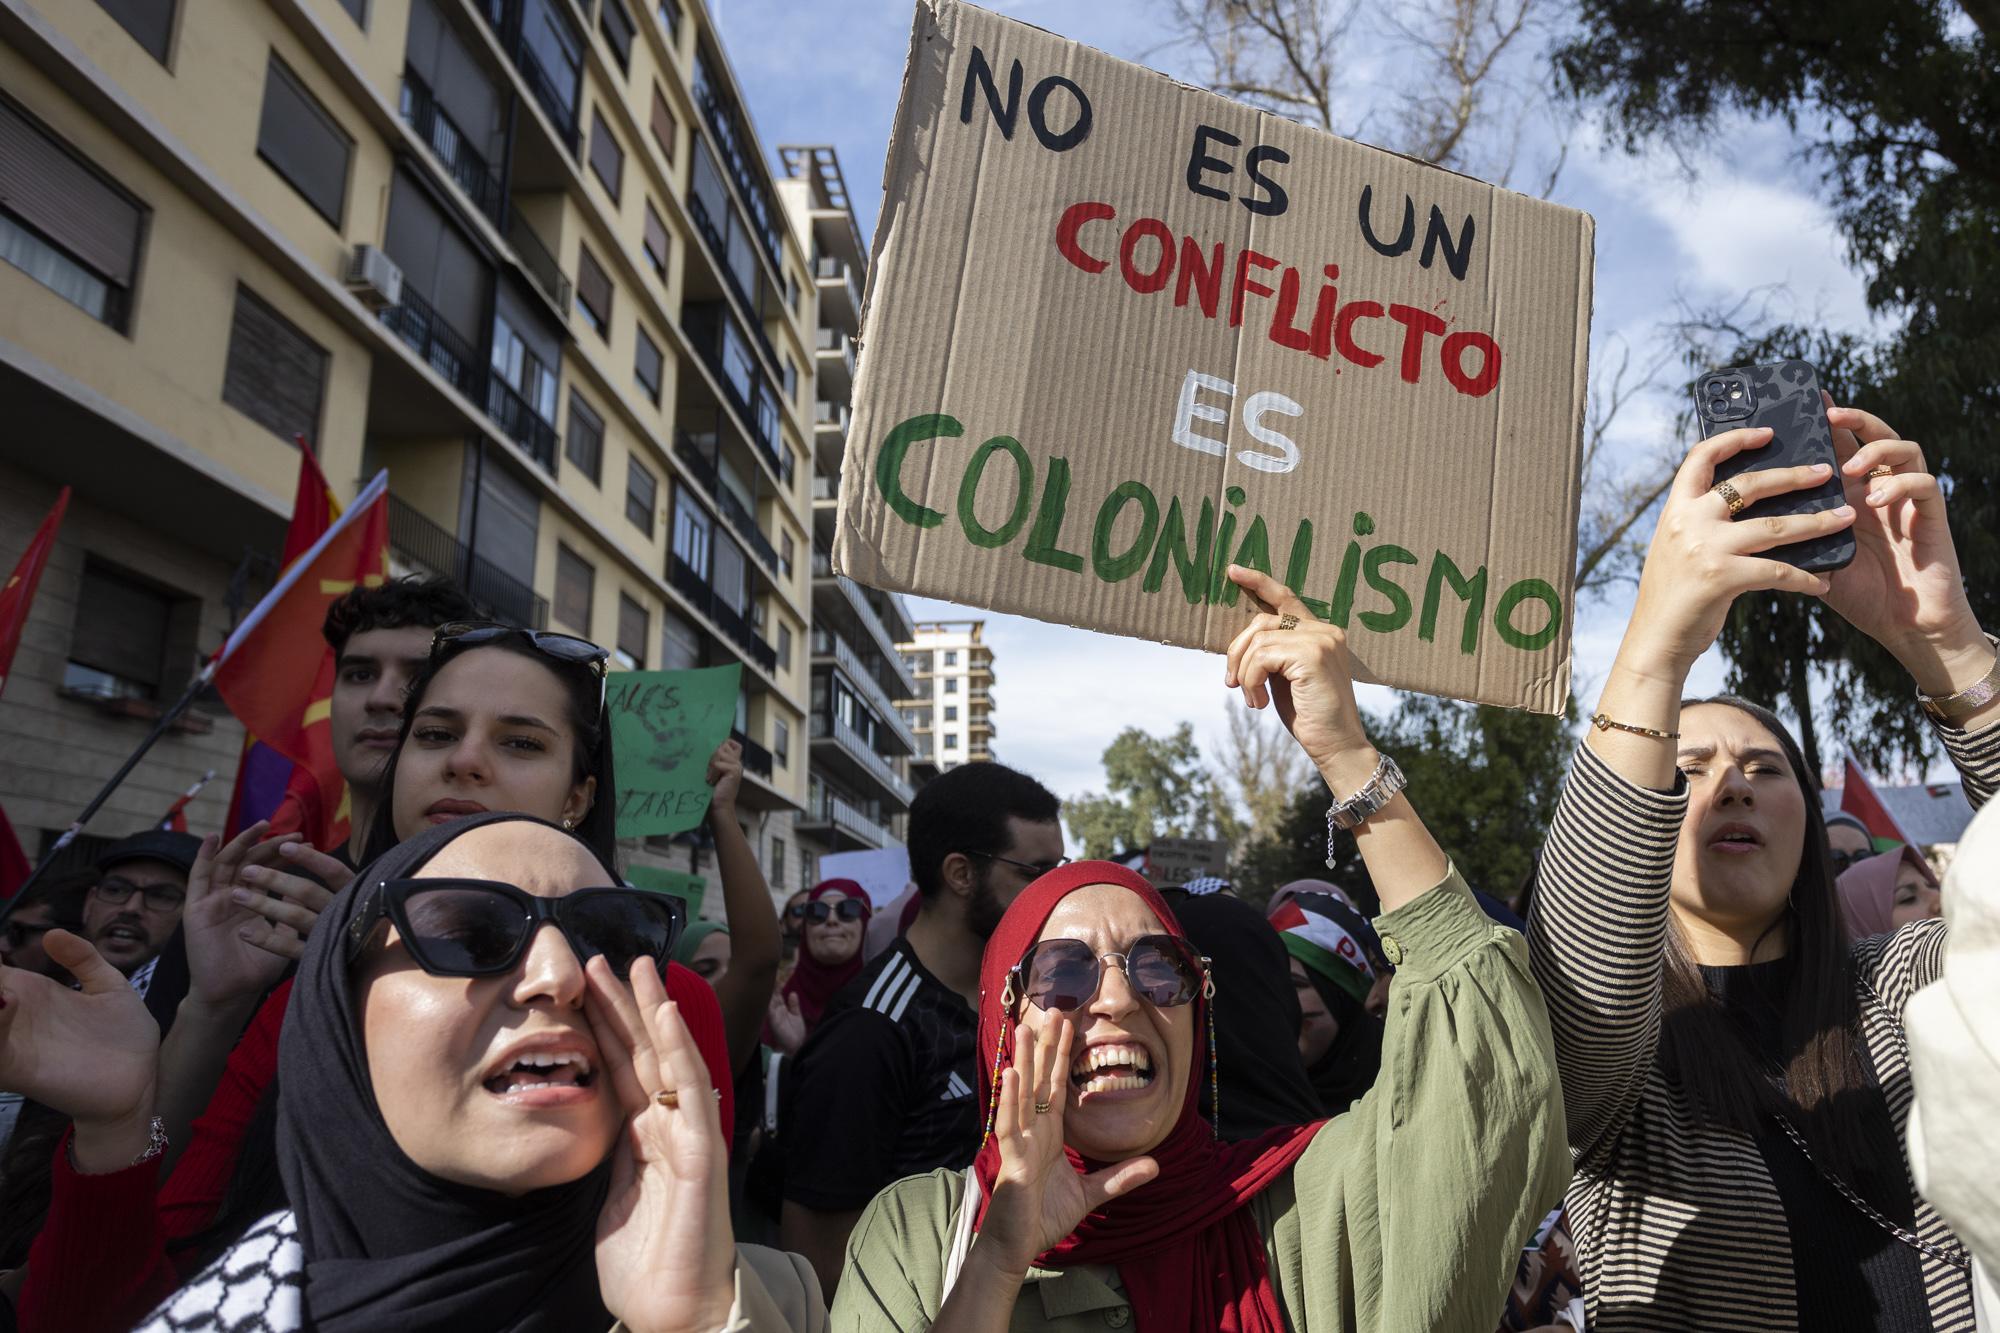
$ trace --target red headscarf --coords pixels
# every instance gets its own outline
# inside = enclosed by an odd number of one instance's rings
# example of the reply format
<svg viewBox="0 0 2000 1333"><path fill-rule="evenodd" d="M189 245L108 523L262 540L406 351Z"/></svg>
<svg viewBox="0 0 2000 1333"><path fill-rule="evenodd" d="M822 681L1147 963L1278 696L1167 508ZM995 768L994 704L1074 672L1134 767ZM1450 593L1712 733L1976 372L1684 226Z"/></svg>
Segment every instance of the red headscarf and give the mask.
<svg viewBox="0 0 2000 1333"><path fill-rule="evenodd" d="M1282 1333L1285 1325L1266 1266L1264 1240L1244 1205L1291 1167L1307 1148L1318 1125L1279 1128L1246 1143L1222 1144L1197 1109L1204 1069L1206 1002L1197 996L1194 1012L1197 1037L1181 1114L1165 1140L1150 1153L1160 1167L1157 1178L1087 1216L1065 1240L1036 1261L1043 1268L1102 1263L1117 1267L1143 1333L1200 1328L1246 1333ZM1102 861L1082 861L1044 874L1018 896L988 942L982 959L979 1051L997 1051L1000 1068L1012 1061L1014 1023L1000 1006L1007 975L1038 936L1059 901L1077 888L1110 884L1134 892L1177 939L1186 936L1165 901L1146 880L1125 867ZM997 1139L987 1138L974 1163L981 1189L981 1220L1001 1164ZM993 1093L993 1071L982 1070L982 1118L989 1112ZM1066 1149L1071 1166L1080 1173L1101 1167Z"/></svg>
<svg viewBox="0 0 2000 1333"><path fill-rule="evenodd" d="M830 999L861 971L864 965L863 949L859 946L846 962L827 965L813 956L810 943L810 925L809 921L806 930L802 932L798 960L782 991L785 996L798 995L800 1012L809 1030L816 1025ZM864 887L850 879L830 879L815 886L809 893L808 903L817 901L828 893L837 892L862 904L864 912L859 924L864 941L868 918L872 913L872 903Z"/></svg>

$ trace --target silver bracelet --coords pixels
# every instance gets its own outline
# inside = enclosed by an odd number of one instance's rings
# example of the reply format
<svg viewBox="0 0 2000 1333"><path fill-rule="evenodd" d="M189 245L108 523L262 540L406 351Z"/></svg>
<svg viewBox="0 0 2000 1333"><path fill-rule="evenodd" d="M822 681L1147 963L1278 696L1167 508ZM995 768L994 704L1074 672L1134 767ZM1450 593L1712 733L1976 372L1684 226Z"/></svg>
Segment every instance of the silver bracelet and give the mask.
<svg viewBox="0 0 2000 1333"><path fill-rule="evenodd" d="M1329 869L1336 867L1335 830L1351 830L1358 827L1388 804L1393 797L1406 788L1407 780L1397 764L1388 755L1381 755L1371 777L1354 796L1344 801L1336 799L1327 810L1327 834L1326 863Z"/></svg>
<svg viewBox="0 0 2000 1333"><path fill-rule="evenodd" d="M148 1142L144 1150L132 1159L125 1169L159 1158L167 1148L169 1141L163 1118L156 1115L150 1121ZM74 1155L74 1132L65 1140L65 1151L70 1170L87 1175L79 1168Z"/></svg>

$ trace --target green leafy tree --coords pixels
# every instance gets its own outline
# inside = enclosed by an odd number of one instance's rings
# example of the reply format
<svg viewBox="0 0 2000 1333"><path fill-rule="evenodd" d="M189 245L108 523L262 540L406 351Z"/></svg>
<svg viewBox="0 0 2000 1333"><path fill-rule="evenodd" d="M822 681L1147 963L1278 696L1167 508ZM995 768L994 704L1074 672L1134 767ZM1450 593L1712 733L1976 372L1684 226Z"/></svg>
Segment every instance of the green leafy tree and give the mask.
<svg viewBox="0 0 2000 1333"><path fill-rule="evenodd" d="M1190 723L1183 723L1169 736L1153 736L1137 728L1126 728L1103 752L1107 791L1074 796L1065 801L1064 814L1072 835L1090 858L1121 858L1143 850L1157 837L1213 837L1214 829L1212 786Z"/></svg>
<svg viewBox="0 0 2000 1333"><path fill-rule="evenodd" d="M1991 442L2000 403L2000 0L1581 0L1578 33L1554 53L1559 77L1573 95L1602 105L1628 148L1664 142L1692 162L1720 150L1727 140L1711 133L1735 114L1780 118L1800 133L1856 267L1868 278L1867 297L1885 332L1866 345L1832 331L1774 330L1744 340L1739 355L1761 347L1810 355L1845 400L1870 409L1923 448L1948 493L1953 530L1974 610L1986 626L2000 625L2000 452ZM1916 761L1931 745L1911 706L1909 679L1891 659L1822 610L1762 597L1738 603L1723 641L1739 690L1784 705L1808 737L1815 727L1798 685L1809 662L1827 671L1842 738L1882 766Z"/></svg>

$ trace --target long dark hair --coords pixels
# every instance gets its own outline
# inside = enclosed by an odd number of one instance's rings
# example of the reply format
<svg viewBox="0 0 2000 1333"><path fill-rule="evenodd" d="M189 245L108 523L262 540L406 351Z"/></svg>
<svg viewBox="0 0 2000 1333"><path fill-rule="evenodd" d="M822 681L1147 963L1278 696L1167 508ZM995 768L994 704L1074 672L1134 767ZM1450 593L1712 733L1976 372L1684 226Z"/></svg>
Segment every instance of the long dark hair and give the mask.
<svg viewBox="0 0 2000 1333"><path fill-rule="evenodd" d="M1774 1086L1770 1065L1753 1049L1742 1021L1712 996L1677 926L1666 932L1663 984L1665 1009L1659 1057L1665 1070L1686 1090L1698 1115L1709 1123L1755 1135L1773 1129L1772 1116L1783 1115L1809 1140L1815 1158L1853 1185L1880 1197L1892 1178L1884 1174L1889 1162L1902 1163L1894 1144L1876 1143L1855 1096L1867 1085L1860 1058L1859 1015L1852 962L1841 922L1821 804L1797 741L1772 711L1737 696L1722 695L1682 702L1683 711L1698 704L1732 707L1756 721L1780 742L1803 798L1807 818L1799 866L1784 910L1765 933L1787 929L1790 965L1786 992L1774 998L1781 1014L1784 1088Z"/></svg>
<svg viewBox="0 0 2000 1333"><path fill-rule="evenodd" d="M593 776L596 780L591 805L573 832L610 870L617 871L615 822L617 801L610 736L602 715L602 690L599 678L589 667L549 657L521 636L512 635L466 647L447 645L433 654L410 687L396 744L384 763L382 784L364 849L363 864L382 855L399 841L393 817L396 768L427 693L443 666L469 652L509 651L538 664L562 681L569 704L569 725L573 736L571 784Z"/></svg>

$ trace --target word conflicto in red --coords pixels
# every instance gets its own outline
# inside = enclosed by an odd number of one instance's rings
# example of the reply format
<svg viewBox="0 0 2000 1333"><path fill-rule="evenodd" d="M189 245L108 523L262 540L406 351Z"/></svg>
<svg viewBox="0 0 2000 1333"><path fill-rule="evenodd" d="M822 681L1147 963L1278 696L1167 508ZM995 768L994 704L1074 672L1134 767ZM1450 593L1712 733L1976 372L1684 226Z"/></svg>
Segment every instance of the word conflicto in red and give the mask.
<svg viewBox="0 0 2000 1333"><path fill-rule="evenodd" d="M1193 300L1206 318L1226 317L1230 328L1243 325L1247 296L1275 297L1267 334L1273 343L1326 360L1336 352L1347 362L1366 369L1384 363L1387 351L1375 351L1361 341L1360 324L1387 319L1403 327L1398 369L1403 382L1420 384L1426 362L1426 340L1437 336L1437 363L1449 384L1464 396L1483 397L1499 383L1502 360L1499 344L1485 331L1455 331L1433 311L1402 304L1357 300L1340 304L1337 287L1338 265L1326 264L1308 325L1297 324L1305 282L1297 268L1247 248L1237 252L1232 266L1226 265L1224 242L1207 247L1193 236L1176 237L1164 221L1146 216L1133 221L1117 236L1115 250L1105 248L1110 228L1085 233L1095 223L1116 224L1116 208L1105 202L1083 201L1065 208L1055 229L1055 246L1064 259L1086 274L1100 274L1116 263L1121 280L1136 294L1153 294L1173 286L1173 305L1184 308ZM1275 289L1258 275L1278 270Z"/></svg>

